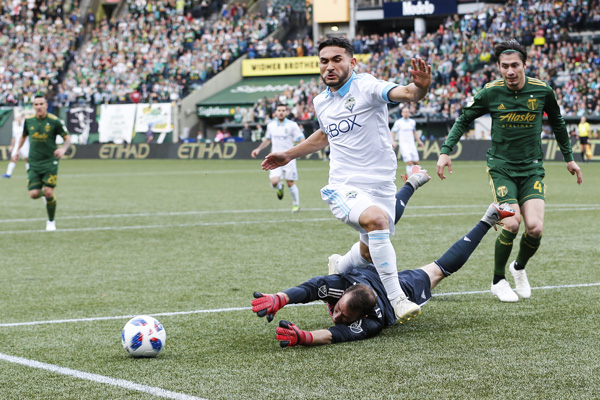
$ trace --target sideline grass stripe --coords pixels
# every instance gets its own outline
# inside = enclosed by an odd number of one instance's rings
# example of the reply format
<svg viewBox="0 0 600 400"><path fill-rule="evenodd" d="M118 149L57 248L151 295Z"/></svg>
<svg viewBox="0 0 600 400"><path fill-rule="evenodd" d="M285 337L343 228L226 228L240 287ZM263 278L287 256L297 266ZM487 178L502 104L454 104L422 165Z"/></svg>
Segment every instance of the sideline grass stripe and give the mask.
<svg viewBox="0 0 600 400"><path fill-rule="evenodd" d="M40 369L64 375L108 385L115 386L148 394L165 398L180 400L206 400L206 399L194 396L170 391L156 387L139 384L126 380L113 378L101 375L80 371L32 360L0 353L0 359L11 363L18 364L32 368Z"/></svg>
<svg viewBox="0 0 600 400"><path fill-rule="evenodd" d="M282 208L280 209L260 209L238 210L200 210L150 213L131 213L111 214L62 216L60 220L98 219L123 218L148 217L194 215L236 214L261 213L276 213L280 212L289 213L289 208ZM577 205L574 204L570 205L546 205L546 211L587 211L600 209L600 204L583 204ZM48 218L15 218L13 219L0 219L0 223L45 221ZM449 207L444 205L427 206L411 205L410 209L446 209ZM474 205L458 205L452 206L453 209L466 208L473 208L482 209L486 206L479 204ZM330 211L329 208L303 208L302 211L315 211L317 212ZM420 215L413 216L407 215L403 217L419 217Z"/></svg>
<svg viewBox="0 0 600 400"><path fill-rule="evenodd" d="M82 228L60 228L53 232L75 232L98 231L121 230L151 229L172 228L179 228L203 226L243 225L254 224L279 224L283 222L331 222L336 220L329 217L326 218L300 218L271 220L263 221L258 220L254 221L236 221L214 222L207 222L180 224L139 225L129 226L96 227ZM457 216L482 215L478 210L477 212L451 213L424 214L408 215L403 215L403 218L423 218ZM43 229L36 230L24 230L0 231L0 235L10 234L37 233L47 232ZM559 211L581 211L586 209L577 208L579 209L567 209ZM560 210L551 210L555 212Z"/></svg>
<svg viewBox="0 0 600 400"><path fill-rule="evenodd" d="M156 317L161 316L169 316L208 313L215 313L237 311L244 311L251 310L251 307L233 307L231 308L225 308L187 311L154 313L141 313L133 315L98 317L83 318L75 319L67 319L40 321L36 321L9 323L1 323L0 328L5 327L25 326L49 324L70 323L109 320L126 319L130 319L138 315L148 315ZM531 290L550 290L568 288L579 288L600 286L600 282L595 283L569 284L564 285L535 287ZM470 291L456 292L438 293L432 294L432 297L454 296L461 295L484 294L492 292L489 290L483 290L481 291ZM325 304L317 301L305 304L294 304L288 305L285 307L298 307L320 305Z"/></svg>

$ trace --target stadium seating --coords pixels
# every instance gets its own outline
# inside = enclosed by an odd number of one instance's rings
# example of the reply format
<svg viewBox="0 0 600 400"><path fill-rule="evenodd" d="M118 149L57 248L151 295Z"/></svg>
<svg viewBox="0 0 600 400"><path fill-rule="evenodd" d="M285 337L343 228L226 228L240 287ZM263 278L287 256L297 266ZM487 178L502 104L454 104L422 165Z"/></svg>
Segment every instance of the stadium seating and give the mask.
<svg viewBox="0 0 600 400"><path fill-rule="evenodd" d="M183 7L174 0L145 1L141 0L129 2L129 13L115 20L102 20L91 29L89 37L83 42L84 27L79 21L79 1L47 1L31 9L15 0L2 3L1 31L0 104L27 104L36 91L47 91L55 105L64 106L80 102L96 104L131 102L131 93L137 90L141 95L141 101L167 101L180 99L221 71L242 54L248 53L249 58L303 56L316 55L316 46L308 36L292 38L283 42L265 37L294 15L305 15L305 2L296 0L281 0L264 3L266 12L251 14L239 3L224 4L220 1L205 1ZM419 37L412 32L391 32L383 34L360 34L352 40L356 53L368 53L372 55L368 62L359 64L357 71L372 73L380 78L403 84L410 82L407 60L416 55L426 58L434 67L434 81L429 94L420 104L417 112L423 115L457 116L462 105L488 81L497 77L491 52L494 44L513 35L529 48L528 74L547 81L555 88L565 115L600 115L600 76L600 36L593 29L600 28L599 0L582 0L558 3L548 0L535 2L510 0L505 4L487 6L477 13L451 16L435 31ZM298 119L313 119L312 98L324 88L317 81L286 94ZM265 110L249 113L257 123L270 115L269 104L275 103L278 96L254 106Z"/></svg>

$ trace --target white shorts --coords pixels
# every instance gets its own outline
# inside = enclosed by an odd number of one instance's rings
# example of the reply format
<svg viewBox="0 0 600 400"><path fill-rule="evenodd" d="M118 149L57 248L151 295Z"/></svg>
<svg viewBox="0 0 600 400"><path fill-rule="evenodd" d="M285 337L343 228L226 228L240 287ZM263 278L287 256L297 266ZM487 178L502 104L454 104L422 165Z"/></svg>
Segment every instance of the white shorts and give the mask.
<svg viewBox="0 0 600 400"><path fill-rule="evenodd" d="M389 225L390 233L394 235L395 229L394 223L396 200L395 196L396 192L396 187L393 182L387 185L371 189L360 189L354 186L339 184L331 184L324 187L321 190L322 199L328 204L332 212L336 218L358 231L361 235L366 235L366 230L360 226L359 219L361 214L368 208L372 206L376 206L387 212L389 219Z"/></svg>
<svg viewBox="0 0 600 400"><path fill-rule="evenodd" d="M399 147L403 162L419 162L419 155L416 146L414 142L407 142L405 143L399 143Z"/></svg>
<svg viewBox="0 0 600 400"><path fill-rule="evenodd" d="M296 163L296 160L293 160L284 166L280 167L270 170L269 175L269 179L275 178L284 179L288 181L298 181L298 175Z"/></svg>
<svg viewBox="0 0 600 400"><path fill-rule="evenodd" d="M24 143L19 152L19 158L22 159L27 159L29 155L29 139L27 138ZM14 147L13 148L11 153L11 157L15 155L16 155L19 141L17 140Z"/></svg>

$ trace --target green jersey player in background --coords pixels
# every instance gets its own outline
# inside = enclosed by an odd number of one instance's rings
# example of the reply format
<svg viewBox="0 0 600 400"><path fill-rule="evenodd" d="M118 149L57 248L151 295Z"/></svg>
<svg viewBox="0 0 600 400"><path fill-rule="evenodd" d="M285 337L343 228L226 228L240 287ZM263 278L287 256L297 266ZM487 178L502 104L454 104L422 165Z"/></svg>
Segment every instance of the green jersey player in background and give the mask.
<svg viewBox="0 0 600 400"><path fill-rule="evenodd" d="M57 183L58 169L58 161L66 152L72 143L63 121L54 115L47 112L48 106L46 98L42 95L36 95L33 105L36 115L25 120L23 133L18 144L18 150L20 150L28 136L30 145L29 156L30 168L28 174L28 187L30 198L35 199L45 196L48 219L46 226L46 231L56 231L55 219L54 221L57 202L53 192ZM57 149L56 139L60 135L64 140L64 144ZM13 157L13 162L18 162L18 152Z"/></svg>
<svg viewBox="0 0 600 400"><path fill-rule="evenodd" d="M512 39L495 46L494 51L502 78L489 83L475 95L473 102L464 108L461 115L455 123L442 147L437 166L437 174L443 181L445 167L452 173L450 152L475 119L485 114L490 114L492 119L491 136L492 144L487 153L487 167L490 184L496 203L510 203L515 212L514 216L504 220L504 226L496 241L494 274L491 289L492 293L503 302L516 302L520 298L530 298L531 290L524 267L540 246L544 221L545 199L543 156L541 138L543 114L547 114L551 126L570 173L577 176L577 183L582 184L582 176L580 168L574 160L568 133L553 91L547 83L525 75L526 61L526 49L517 41ZM516 260L511 263L509 269L515 281L516 295L505 278L505 269L523 216L525 226Z"/></svg>

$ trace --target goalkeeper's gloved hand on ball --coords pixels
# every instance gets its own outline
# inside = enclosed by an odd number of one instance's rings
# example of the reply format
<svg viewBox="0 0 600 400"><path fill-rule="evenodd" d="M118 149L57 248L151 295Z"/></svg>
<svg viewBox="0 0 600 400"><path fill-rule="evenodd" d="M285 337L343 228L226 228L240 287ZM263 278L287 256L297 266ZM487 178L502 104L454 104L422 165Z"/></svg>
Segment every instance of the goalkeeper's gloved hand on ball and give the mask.
<svg viewBox="0 0 600 400"><path fill-rule="evenodd" d="M272 321L277 311L284 307L287 303L286 297L282 294L263 294L259 292L254 292L255 299L251 300L252 307L252 311L256 313L260 317L266 317L268 322Z"/></svg>
<svg viewBox="0 0 600 400"><path fill-rule="evenodd" d="M300 330L297 326L290 322L283 320L279 322L279 326L276 330L277 335L276 339L280 341L280 347L291 347L299 345L303 345L307 346L313 343L313 336L311 332Z"/></svg>

